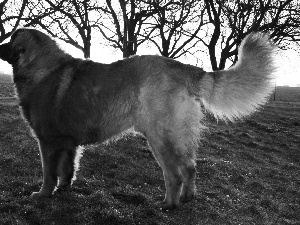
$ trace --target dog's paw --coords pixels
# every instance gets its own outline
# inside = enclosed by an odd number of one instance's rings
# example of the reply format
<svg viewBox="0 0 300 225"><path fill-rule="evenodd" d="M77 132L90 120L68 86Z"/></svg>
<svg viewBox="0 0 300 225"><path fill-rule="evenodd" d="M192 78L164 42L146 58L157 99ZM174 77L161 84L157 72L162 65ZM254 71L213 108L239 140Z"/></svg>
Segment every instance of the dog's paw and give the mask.
<svg viewBox="0 0 300 225"><path fill-rule="evenodd" d="M193 194L189 194L191 195L183 195L180 197L180 201L181 203L185 203L190 202L193 198L194 200L194 196L196 195Z"/></svg>
<svg viewBox="0 0 300 225"><path fill-rule="evenodd" d="M55 192L55 193L60 194L70 191L71 187L70 185L66 185L62 186L58 186Z"/></svg>
<svg viewBox="0 0 300 225"><path fill-rule="evenodd" d="M160 209L163 211L168 211L173 210L179 207L178 206L178 205L170 203L167 203L164 201L160 202L157 202L155 205Z"/></svg>
<svg viewBox="0 0 300 225"><path fill-rule="evenodd" d="M48 194L47 194L40 192L33 192L30 196L30 198L35 199L50 198L51 197L51 193L50 195Z"/></svg>

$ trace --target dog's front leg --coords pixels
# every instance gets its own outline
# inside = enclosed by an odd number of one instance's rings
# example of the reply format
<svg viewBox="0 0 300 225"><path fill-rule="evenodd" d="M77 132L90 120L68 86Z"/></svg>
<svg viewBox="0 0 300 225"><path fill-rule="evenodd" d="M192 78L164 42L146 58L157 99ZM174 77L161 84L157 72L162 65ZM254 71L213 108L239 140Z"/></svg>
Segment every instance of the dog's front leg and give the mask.
<svg viewBox="0 0 300 225"><path fill-rule="evenodd" d="M39 192L33 192L32 197L36 198L49 197L51 196L57 184L58 178L59 176L59 188L65 189L65 188L70 186L75 172L75 166L76 146L72 140L67 138L55 138L57 139L45 140L40 140L40 149L43 171L43 182L42 187Z"/></svg>
<svg viewBox="0 0 300 225"><path fill-rule="evenodd" d="M45 142L40 140L39 144L42 163L43 173L43 183L41 188L39 192L33 192L31 196L31 197L36 198L50 197L52 194L57 184L57 170L59 158L59 153L58 151L53 144Z"/></svg>

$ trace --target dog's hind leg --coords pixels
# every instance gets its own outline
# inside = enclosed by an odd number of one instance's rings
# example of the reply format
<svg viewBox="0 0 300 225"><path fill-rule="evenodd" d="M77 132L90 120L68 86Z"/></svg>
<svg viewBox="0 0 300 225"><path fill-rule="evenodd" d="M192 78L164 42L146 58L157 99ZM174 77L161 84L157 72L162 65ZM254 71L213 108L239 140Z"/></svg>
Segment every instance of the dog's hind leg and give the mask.
<svg viewBox="0 0 300 225"><path fill-rule="evenodd" d="M202 129L204 129L200 122L203 117L199 102L185 91L184 90L176 93L171 93L166 99L168 100L163 104L157 103L156 98L149 102L156 106L154 107L145 107L144 111L147 116L148 121L147 126L141 127L143 132L146 136L154 154L163 171L165 180L166 191L165 198L162 205L163 209L169 209L177 207L180 201L186 202L192 199L195 194L196 162L196 151L198 147L198 143Z"/></svg>
<svg viewBox="0 0 300 225"><path fill-rule="evenodd" d="M180 173L180 168L178 162L178 158L174 154L172 146L167 143L163 143L159 138L155 137L151 137L147 135L148 142L156 159L161 167L163 171L164 178L166 191L164 200L158 205L165 210L170 209L176 208L179 204L180 198L180 193L182 186L183 182Z"/></svg>
<svg viewBox="0 0 300 225"><path fill-rule="evenodd" d="M166 191L164 200L160 205L161 208L166 209L171 209L175 208L179 205L180 201L185 202L190 201L194 197L195 191L195 179L196 175L195 162L195 154L192 152L196 149L187 149L181 142L180 144L172 138L159 138L155 137L155 138L147 136L148 141L154 155L157 160L163 171L164 178ZM180 138L177 139L180 141Z"/></svg>
<svg viewBox="0 0 300 225"><path fill-rule="evenodd" d="M183 185L180 197L180 201L183 203L189 202L189 201L193 199L194 196L196 191L196 187L195 183L196 175L195 160L193 159L188 159L190 160L186 160L186 162L181 168L181 173L183 181Z"/></svg>

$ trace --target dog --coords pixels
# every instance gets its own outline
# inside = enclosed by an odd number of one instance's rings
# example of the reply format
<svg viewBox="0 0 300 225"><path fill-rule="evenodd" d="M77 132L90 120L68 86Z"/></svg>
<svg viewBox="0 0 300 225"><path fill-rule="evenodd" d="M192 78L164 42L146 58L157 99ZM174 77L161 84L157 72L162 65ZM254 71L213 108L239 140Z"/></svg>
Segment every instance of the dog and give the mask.
<svg viewBox="0 0 300 225"><path fill-rule="evenodd" d="M237 64L226 70L211 72L164 57L155 55L135 56L108 64L97 63L90 60L77 59L61 50L52 38L40 31L28 28L20 28L13 33L9 42L0 46L0 58L11 64L13 68L13 79L22 115L29 125L39 144L43 173L43 183L39 192L32 193L33 198L51 197L56 187L62 189L69 187L74 179L80 157L78 146L105 141L128 129L132 128L146 137L150 148L163 171L166 192L165 198L160 205L163 209L174 209L181 203L190 201L195 194L196 162L196 153L201 135L205 129L202 121L209 112L216 118L231 121L248 115L266 102L273 89L272 81L275 73L274 46L270 43L268 35L260 33L252 33L245 37L239 48Z"/></svg>

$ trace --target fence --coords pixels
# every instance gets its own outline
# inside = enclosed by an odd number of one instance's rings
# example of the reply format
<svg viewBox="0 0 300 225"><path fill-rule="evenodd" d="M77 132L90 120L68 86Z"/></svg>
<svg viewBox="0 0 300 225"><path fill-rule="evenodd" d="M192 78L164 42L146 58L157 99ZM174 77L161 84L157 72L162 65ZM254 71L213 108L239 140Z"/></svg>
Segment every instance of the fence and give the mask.
<svg viewBox="0 0 300 225"><path fill-rule="evenodd" d="M277 86L274 91L270 98L270 101L277 101L294 102L300 102L300 87L279 86L278 86Z"/></svg>

